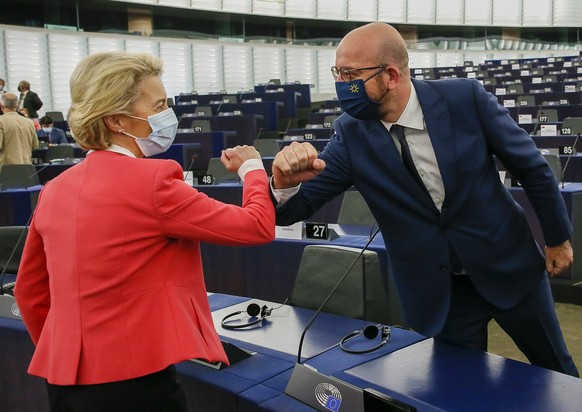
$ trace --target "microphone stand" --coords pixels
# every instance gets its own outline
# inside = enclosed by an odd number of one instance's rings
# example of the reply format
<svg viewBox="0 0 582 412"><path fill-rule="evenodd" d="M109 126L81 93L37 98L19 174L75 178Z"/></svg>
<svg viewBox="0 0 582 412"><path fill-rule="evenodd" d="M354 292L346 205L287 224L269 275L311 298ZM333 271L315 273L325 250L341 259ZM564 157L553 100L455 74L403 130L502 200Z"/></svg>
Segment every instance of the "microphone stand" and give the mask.
<svg viewBox="0 0 582 412"><path fill-rule="evenodd" d="M569 155L567 159L561 174L561 188L563 189L565 186L565 173L569 164L570 160L573 155ZM576 137L572 146L574 150L576 150L576 146L580 136L580 133L577 133Z"/></svg>
<svg viewBox="0 0 582 412"><path fill-rule="evenodd" d="M301 354L304 338L307 331L311 326L324 307L328 302L343 282L352 269L363 254L368 248L370 244L380 230L380 227L378 227L361 250L345 272L327 296L311 318L308 322L303 331L301 335L299 345L297 359L297 363L301 365Z"/></svg>

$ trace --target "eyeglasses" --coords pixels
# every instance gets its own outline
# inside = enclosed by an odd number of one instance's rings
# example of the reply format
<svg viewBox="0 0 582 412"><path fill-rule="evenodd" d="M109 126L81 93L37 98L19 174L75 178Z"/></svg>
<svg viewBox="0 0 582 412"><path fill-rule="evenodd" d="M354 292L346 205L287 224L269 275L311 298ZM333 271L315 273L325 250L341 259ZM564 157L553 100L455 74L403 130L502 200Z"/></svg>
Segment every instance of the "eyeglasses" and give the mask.
<svg viewBox="0 0 582 412"><path fill-rule="evenodd" d="M344 67L338 68L332 65L331 70L334 81L338 81L337 80L340 74L344 82L352 82L352 76L356 76L356 72L361 71L377 69L381 69L377 74L384 70L389 65L377 65L379 66L360 68L348 68Z"/></svg>

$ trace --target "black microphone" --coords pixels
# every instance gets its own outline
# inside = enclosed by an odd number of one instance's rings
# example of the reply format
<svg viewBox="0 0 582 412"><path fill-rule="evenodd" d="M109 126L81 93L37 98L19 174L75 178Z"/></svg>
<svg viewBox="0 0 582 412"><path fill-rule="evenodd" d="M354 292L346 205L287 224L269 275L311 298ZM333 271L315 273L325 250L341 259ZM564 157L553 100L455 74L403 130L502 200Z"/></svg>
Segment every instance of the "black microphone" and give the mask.
<svg viewBox="0 0 582 412"><path fill-rule="evenodd" d="M191 162L186 171L184 178L184 180L187 180L188 172L192 173L192 177L193 177L193 173L192 168L195 161L197 160L198 156L197 154L193 154L192 157Z"/></svg>
<svg viewBox="0 0 582 412"><path fill-rule="evenodd" d="M328 302L343 282L347 276L363 254L368 248L371 243L380 230L380 227L378 227L370 238L344 273L316 311L307 324L304 329L301 335L299 345L297 359L297 363L301 365L301 354L304 338L307 331L311 326L324 307Z"/></svg>
<svg viewBox="0 0 582 412"><path fill-rule="evenodd" d="M47 163L39 169L34 173L27 177L29 180L36 176L43 171L48 167L52 165L49 163Z"/></svg>
<svg viewBox="0 0 582 412"><path fill-rule="evenodd" d="M562 190L565 186L565 182L564 184L565 178L565 174L570 161L573 155L574 154L570 155L569 155L563 168L562 167L561 180L561 184ZM581 133L577 133L576 137L572 146L575 149Z"/></svg>

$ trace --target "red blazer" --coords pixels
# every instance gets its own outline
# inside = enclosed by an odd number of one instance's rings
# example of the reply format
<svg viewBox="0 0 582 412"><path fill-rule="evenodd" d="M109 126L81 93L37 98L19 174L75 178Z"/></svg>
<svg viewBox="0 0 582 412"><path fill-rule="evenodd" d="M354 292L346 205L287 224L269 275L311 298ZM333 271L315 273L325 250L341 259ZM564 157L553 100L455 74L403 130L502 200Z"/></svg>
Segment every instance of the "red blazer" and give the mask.
<svg viewBox="0 0 582 412"><path fill-rule="evenodd" d="M227 245L250 245L270 242L274 237L274 213L266 173L260 169L246 174L241 207L213 200L185 183L182 170L175 161L134 158L108 151L97 151L88 155L84 161L64 172L45 186L41 193L28 234L14 293L24 321L36 347L28 373L46 378L50 383L59 385L92 384L130 379L158 371L174 363L193 358L201 358L213 361L228 361L212 322L204 281L199 245L199 241Z"/></svg>

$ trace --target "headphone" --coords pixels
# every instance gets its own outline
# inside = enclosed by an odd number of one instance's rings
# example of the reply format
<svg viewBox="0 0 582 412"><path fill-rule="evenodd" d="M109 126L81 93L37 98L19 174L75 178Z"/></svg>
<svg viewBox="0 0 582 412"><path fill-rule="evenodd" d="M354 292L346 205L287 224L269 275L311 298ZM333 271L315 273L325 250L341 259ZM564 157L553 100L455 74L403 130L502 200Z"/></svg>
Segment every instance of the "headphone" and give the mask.
<svg viewBox="0 0 582 412"><path fill-rule="evenodd" d="M375 325L371 324L365 327L365 328L352 332L344 337L340 342L340 348L345 352L355 354L359 354L368 353L377 350L390 341L391 337L391 330L390 326L383 325L379 324ZM345 347L344 344L350 340L358 336L363 334L367 339L373 339L377 336L379 331L381 332L381 342L377 345L367 349L350 349Z"/></svg>
<svg viewBox="0 0 582 412"><path fill-rule="evenodd" d="M255 303L250 303L245 311L238 311L230 314L224 317L221 322L221 326L226 329L236 329L247 328L256 325L260 323L267 317L271 315L273 308L269 308L265 305L261 307ZM247 313L251 318L256 318L246 323L231 325L226 323L227 319L243 313Z"/></svg>

